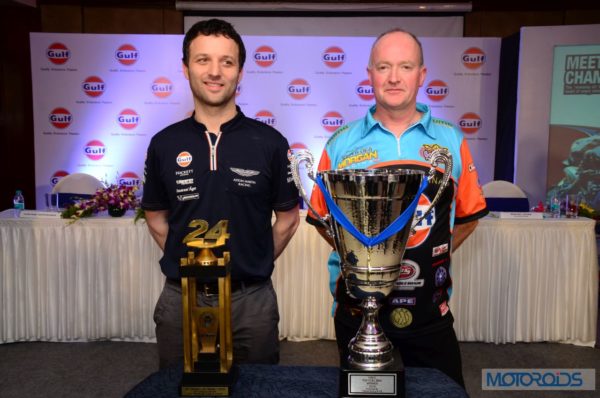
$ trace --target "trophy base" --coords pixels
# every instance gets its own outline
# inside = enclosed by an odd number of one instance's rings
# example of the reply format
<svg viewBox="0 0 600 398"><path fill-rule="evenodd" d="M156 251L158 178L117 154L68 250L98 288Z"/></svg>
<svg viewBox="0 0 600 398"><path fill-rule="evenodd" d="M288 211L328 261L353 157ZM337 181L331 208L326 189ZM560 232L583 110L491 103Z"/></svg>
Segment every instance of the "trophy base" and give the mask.
<svg viewBox="0 0 600 398"><path fill-rule="evenodd" d="M214 372L201 372L183 373L179 391L181 397L223 397L230 396L232 392L232 387L235 383L237 379L237 367L233 366L228 373Z"/></svg>
<svg viewBox="0 0 600 398"><path fill-rule="evenodd" d="M405 398L405 370L399 354L396 350L394 353L394 363L387 368L375 371L368 371L356 369L350 369L346 361L342 364L339 374L339 397L344 398L371 397L382 397Z"/></svg>

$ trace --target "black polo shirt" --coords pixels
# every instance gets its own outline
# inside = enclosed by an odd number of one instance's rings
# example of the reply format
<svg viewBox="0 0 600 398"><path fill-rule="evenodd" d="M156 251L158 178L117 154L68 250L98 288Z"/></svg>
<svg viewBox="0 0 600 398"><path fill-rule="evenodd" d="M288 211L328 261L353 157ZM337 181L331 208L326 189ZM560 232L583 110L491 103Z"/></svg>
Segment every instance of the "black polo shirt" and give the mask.
<svg viewBox="0 0 600 398"><path fill-rule="evenodd" d="M221 137L209 137L205 126L197 122L193 116L170 126L156 134L151 140L147 153L142 209L147 210L169 210L168 220L169 228L163 256L160 261L162 272L169 278L178 278L180 260L189 250L182 241L186 235L195 229L188 226L191 220L198 219L207 220L210 229L221 220L229 220L228 231L230 236L224 249L231 252L232 279L240 281L259 281L269 279L274 268L271 219L273 210L284 211L292 209L298 202L298 192L292 180L287 156L289 145L286 139L275 129L261 122L245 117L238 106L236 116L221 126Z"/></svg>

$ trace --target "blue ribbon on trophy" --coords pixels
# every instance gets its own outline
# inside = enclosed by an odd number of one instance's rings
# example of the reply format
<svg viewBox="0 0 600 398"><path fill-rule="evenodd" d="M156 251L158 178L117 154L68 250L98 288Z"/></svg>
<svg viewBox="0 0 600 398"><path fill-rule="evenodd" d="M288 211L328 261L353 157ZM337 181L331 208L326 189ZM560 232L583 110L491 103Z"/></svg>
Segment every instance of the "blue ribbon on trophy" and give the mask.
<svg viewBox="0 0 600 398"><path fill-rule="evenodd" d="M368 237L358 230L340 209L327 190L320 175L316 175L315 182L322 192L330 213L335 220L354 237L360 242L367 247L373 247L384 241L404 228L407 223L411 221L417 207L420 196L424 192L428 185L428 177L424 176L420 186L413 200L400 216L399 216L382 231L378 234L372 237Z"/></svg>

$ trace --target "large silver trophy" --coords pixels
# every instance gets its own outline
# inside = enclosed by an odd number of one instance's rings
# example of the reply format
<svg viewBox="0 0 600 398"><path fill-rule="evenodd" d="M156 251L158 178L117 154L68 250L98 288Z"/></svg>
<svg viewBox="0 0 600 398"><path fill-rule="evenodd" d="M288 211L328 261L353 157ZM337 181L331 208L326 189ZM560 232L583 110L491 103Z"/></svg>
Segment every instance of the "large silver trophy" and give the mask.
<svg viewBox="0 0 600 398"><path fill-rule="evenodd" d="M452 160L450 153L443 148L431 152L429 173L419 170L403 168L356 169L322 171L315 177L313 170L314 158L308 150L294 151L290 158L293 179L302 197L332 239L341 260L341 269L347 290L352 297L362 300L360 305L363 315L361 326L349 345L349 356L340 373L340 396L381 396L404 397L404 369L399 356L394 354L392 345L383 332L378 320L379 302L391 292L399 275L406 244L412 229L428 214L438 201L451 176ZM322 218L311 205L301 182L299 166L306 163L307 175L323 192L329 213ZM419 197L436 173L435 169L440 163L444 164L444 173L438 190L428 209L415 219L415 213Z"/></svg>

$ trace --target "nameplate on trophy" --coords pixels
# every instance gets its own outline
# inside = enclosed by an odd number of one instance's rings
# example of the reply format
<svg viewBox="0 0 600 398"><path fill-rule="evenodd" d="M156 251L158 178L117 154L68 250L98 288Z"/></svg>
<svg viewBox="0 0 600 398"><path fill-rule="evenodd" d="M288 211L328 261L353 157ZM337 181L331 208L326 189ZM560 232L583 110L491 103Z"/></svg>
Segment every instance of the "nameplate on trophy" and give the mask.
<svg viewBox="0 0 600 398"><path fill-rule="evenodd" d="M397 375L393 373L379 373L373 372L369 373L360 372L356 373L348 373L348 396L369 394L371 396L394 396L398 393L396 389L397 383Z"/></svg>

